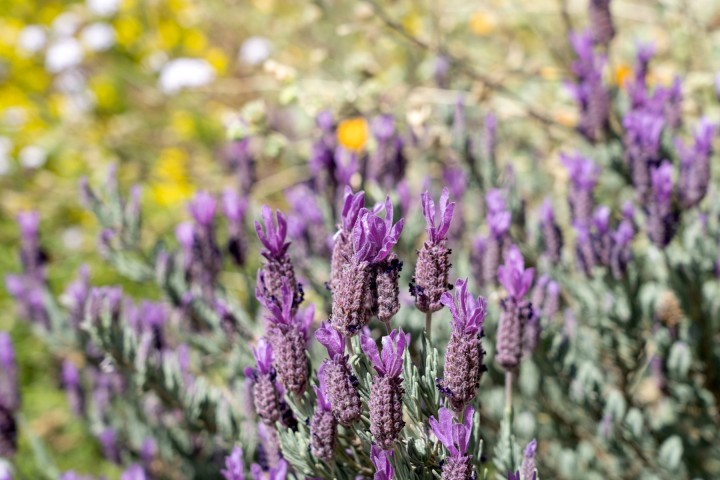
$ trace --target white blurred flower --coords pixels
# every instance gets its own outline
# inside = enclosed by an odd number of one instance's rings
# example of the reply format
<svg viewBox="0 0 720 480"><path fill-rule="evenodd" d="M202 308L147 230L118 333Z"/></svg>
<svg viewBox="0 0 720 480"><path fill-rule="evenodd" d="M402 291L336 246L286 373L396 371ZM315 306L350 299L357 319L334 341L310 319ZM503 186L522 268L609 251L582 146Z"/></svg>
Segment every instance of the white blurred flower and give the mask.
<svg viewBox="0 0 720 480"><path fill-rule="evenodd" d="M47 152L40 147L31 145L23 148L19 153L19 159L22 166L26 168L33 169L38 168L45 164L47 157Z"/></svg>
<svg viewBox="0 0 720 480"><path fill-rule="evenodd" d="M213 68L206 60L189 58L179 58L166 63L163 67L160 73L159 86L166 94L174 94L184 88L200 87L209 83L215 78L215 72Z"/></svg>
<svg viewBox="0 0 720 480"><path fill-rule="evenodd" d="M45 62L45 66L48 71L52 73L57 73L69 68L74 67L81 63L83 58L83 53L82 48L79 42L73 38L61 38L49 47L46 54Z"/></svg>
<svg viewBox="0 0 720 480"><path fill-rule="evenodd" d="M53 31L59 36L63 37L73 35L77 30L81 23L80 17L76 14L72 12L66 12L59 15L53 20L52 27Z"/></svg>
<svg viewBox="0 0 720 480"><path fill-rule="evenodd" d="M102 16L111 16L115 14L119 9L122 0L87 0L87 5L88 9L97 15Z"/></svg>
<svg viewBox="0 0 720 480"><path fill-rule="evenodd" d="M96 22L84 28L81 34L82 41L89 50L96 51L102 51L107 50L115 44L115 32L111 25L104 22Z"/></svg>
<svg viewBox="0 0 720 480"><path fill-rule="evenodd" d="M82 245L83 237L81 229L75 227L71 227L66 229L62 234L62 241L64 246L69 250L78 250Z"/></svg>
<svg viewBox="0 0 720 480"><path fill-rule="evenodd" d="M11 128L16 129L22 127L26 123L28 118L28 114L24 107L10 107L5 109L3 116L3 120L6 125Z"/></svg>
<svg viewBox="0 0 720 480"><path fill-rule="evenodd" d="M256 65L262 63L270 56L272 46L271 41L264 37L255 36L247 39L242 45L239 54L240 59L244 62L251 65Z"/></svg>
<svg viewBox="0 0 720 480"><path fill-rule="evenodd" d="M5 175L10 171L11 165L11 159L10 154L13 145L11 140L6 137L0 136L0 175Z"/></svg>
<svg viewBox="0 0 720 480"><path fill-rule="evenodd" d="M31 53L35 53L41 50L46 45L47 35L43 27L36 25L27 25L20 33L18 41L18 45L23 52Z"/></svg>

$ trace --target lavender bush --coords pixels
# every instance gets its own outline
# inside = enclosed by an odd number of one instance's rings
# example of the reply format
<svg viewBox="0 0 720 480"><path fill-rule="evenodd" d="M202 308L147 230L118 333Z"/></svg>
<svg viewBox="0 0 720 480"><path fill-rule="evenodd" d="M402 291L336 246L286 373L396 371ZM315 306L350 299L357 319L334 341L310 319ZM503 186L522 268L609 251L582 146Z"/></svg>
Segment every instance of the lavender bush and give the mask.
<svg viewBox="0 0 720 480"><path fill-rule="evenodd" d="M711 171L715 126L711 119L683 115L682 82L650 87L652 48L639 45L635 70L623 89L611 88L604 77L609 45L617 32L608 1L590 1L590 31L571 33L568 44L574 55L567 84L580 116L573 144L559 153L568 187L555 192L533 190L510 158L500 158L502 117L489 112L473 125L459 101L449 120L438 115L419 130L384 112L369 122L374 143L354 145L329 111L318 115L309 158L303 158L312 177L286 189L286 204L260 205L245 161L236 189L198 192L188 205L187 219L162 238L145 238L137 186L125 196L113 169L102 188L82 181L81 198L99 222L98 251L126 281L148 289L148 299L133 299L119 286L95 286L86 267L59 297L48 281L49 257L44 251L39 216L31 211L19 216L21 271L7 276L6 285L22 315L61 363L60 381L74 415L95 435L107 459L123 467L122 479L201 478L226 480L304 478L444 479L633 478L715 478L720 476L720 341L720 211ZM13 478L20 403L11 337L0 333L0 479ZM433 127L451 127L456 141L437 152L421 137ZM47 479L89 478L47 468ZM352 128L367 136L367 120L354 118ZM232 144L248 157L248 144Z"/></svg>

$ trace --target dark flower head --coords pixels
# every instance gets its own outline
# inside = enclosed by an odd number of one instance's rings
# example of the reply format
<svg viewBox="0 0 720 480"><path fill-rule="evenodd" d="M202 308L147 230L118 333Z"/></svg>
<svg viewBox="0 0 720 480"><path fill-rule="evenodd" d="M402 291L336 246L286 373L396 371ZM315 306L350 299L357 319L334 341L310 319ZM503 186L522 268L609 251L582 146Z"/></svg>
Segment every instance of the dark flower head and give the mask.
<svg viewBox="0 0 720 480"><path fill-rule="evenodd" d="M337 331L328 323L324 323L315 333L316 339L326 348L331 359L343 356L345 345L344 336Z"/></svg>
<svg viewBox="0 0 720 480"><path fill-rule="evenodd" d="M189 207L190 212L195 222L204 227L210 226L213 222L217 206L216 200L207 192L198 192L190 202Z"/></svg>
<svg viewBox="0 0 720 480"><path fill-rule="evenodd" d="M448 203L449 195L449 190L447 187L443 189L439 202L439 217L437 226L436 224L436 215L435 204L427 191L421 195L423 215L427 223L427 232L431 243L436 244L444 240L450 227L455 207L455 202Z"/></svg>
<svg viewBox="0 0 720 480"><path fill-rule="evenodd" d="M346 185L344 193L344 204L342 214L343 229L347 232L351 232L354 228L360 213L364 206L364 192L362 191L356 193L352 193L352 189Z"/></svg>
<svg viewBox="0 0 720 480"><path fill-rule="evenodd" d="M498 279L510 296L520 300L528 291L533 281L534 272L534 268L524 269L524 260L517 246L513 245L508 250L505 256L505 263L498 270Z"/></svg>
<svg viewBox="0 0 720 480"><path fill-rule="evenodd" d="M257 343L256 347L252 350L255 358L258 371L262 374L268 374L272 372L273 351L270 343L263 338L261 338Z"/></svg>
<svg viewBox="0 0 720 480"><path fill-rule="evenodd" d="M389 457L393 454L393 450L384 450L374 444L371 447L371 459L375 468L373 480L393 480L395 472L390 462Z"/></svg>
<svg viewBox="0 0 720 480"><path fill-rule="evenodd" d="M286 242L287 230L287 222L285 216L278 210L276 214L277 223L274 222L272 209L265 204L262 208L262 220L264 225L264 229L259 221L255 221L255 227L258 237L265 248L262 252L262 255L269 259L273 258L279 259L285 255L290 244Z"/></svg>
<svg viewBox="0 0 720 480"><path fill-rule="evenodd" d="M405 334L402 329L394 330L389 335L382 338L382 353L380 353L374 340L370 337L366 335L361 335L361 345L364 352L369 358L376 370L381 376L390 377L398 377L402 370L403 358L403 354L410 341L410 334Z"/></svg>
<svg viewBox="0 0 720 480"><path fill-rule="evenodd" d="M471 406L466 406L463 417L463 423L454 425L453 420L454 416L452 412L444 407L439 409L439 422L434 416L429 418L429 423L435 435L448 451L452 457L462 457L466 455L472 431L474 408Z"/></svg>
<svg viewBox="0 0 720 480"><path fill-rule="evenodd" d="M595 188L600 172L600 168L590 159L584 157L578 153L570 155L568 154L561 154L561 160L563 164L568 170L570 176L570 180L574 187L582 191L589 191Z"/></svg>
<svg viewBox="0 0 720 480"><path fill-rule="evenodd" d="M393 247L397 242L404 226L404 218L393 225L393 208L389 197L387 197L384 205L385 215L384 219L364 208L360 211L358 219L353 230L353 237L354 255L357 261L361 262L376 263L380 262L389 256Z"/></svg>
<svg viewBox="0 0 720 480"><path fill-rule="evenodd" d="M225 216L231 224L237 225L242 223L248 208L248 201L246 197L241 197L235 189L229 188L224 190L222 200L223 211Z"/></svg>
<svg viewBox="0 0 720 480"><path fill-rule="evenodd" d="M453 318L452 323L452 327L454 331L468 335L475 335L481 332L487 312L487 307L486 300L481 296L474 298L467 288L467 280L458 279L455 284L455 293L454 298L449 292L445 292L442 296L441 303L449 309Z"/></svg>

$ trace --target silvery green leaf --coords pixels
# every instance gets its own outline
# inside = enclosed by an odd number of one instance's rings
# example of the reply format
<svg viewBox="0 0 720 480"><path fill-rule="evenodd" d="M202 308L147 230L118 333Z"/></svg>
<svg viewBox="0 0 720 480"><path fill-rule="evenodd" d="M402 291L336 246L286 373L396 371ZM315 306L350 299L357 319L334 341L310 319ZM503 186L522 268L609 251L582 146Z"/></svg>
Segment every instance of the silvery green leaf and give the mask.
<svg viewBox="0 0 720 480"><path fill-rule="evenodd" d="M663 442L663 443L660 447L658 454L661 465L671 471L676 471L680 465L683 455L683 444L681 439L678 435L673 435Z"/></svg>

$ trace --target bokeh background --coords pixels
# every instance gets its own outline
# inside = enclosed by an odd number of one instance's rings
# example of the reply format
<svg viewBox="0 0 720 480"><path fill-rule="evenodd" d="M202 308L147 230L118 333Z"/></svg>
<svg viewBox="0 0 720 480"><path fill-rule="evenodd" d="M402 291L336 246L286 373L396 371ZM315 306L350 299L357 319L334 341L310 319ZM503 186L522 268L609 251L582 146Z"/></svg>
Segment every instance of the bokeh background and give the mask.
<svg viewBox="0 0 720 480"><path fill-rule="evenodd" d="M340 120L391 112L410 128L433 116L450 116L457 101L465 104L470 125L492 110L500 120L499 162L521 171L543 166L531 188L541 191L564 188L565 172L559 168L558 151L575 145L576 108L565 84L572 55L566 34L586 24L586 0L422 0L365 1L351 0L93 0L86 1L0 0L0 274L19 270L15 216L22 210L39 209L44 243L52 258L51 284L61 290L82 262L91 264L94 284L123 283L95 254L97 225L79 202L78 181L86 175L93 185L101 184L110 165L117 165L121 185L142 182L145 226L161 236L187 215L184 203L199 189L218 191L235 180L227 153L229 137L262 135L263 141L253 143L258 165L253 201L280 203L284 189L307 176L315 114L329 108ZM669 85L676 74L684 75L684 110L719 117L714 69L720 65L720 1L711 0L615 0L612 9L620 31L610 56L609 83L622 89L638 42L654 42L657 54L650 82ZM26 324L18 320L6 291L0 288L0 329L10 329L17 346L22 382L22 432L19 462L31 478L43 456L62 470L71 468L90 473L116 475L116 468L103 460L98 443L73 417L58 384L58 366ZM362 147L368 134L361 124L347 124L340 142L349 147Z"/></svg>

